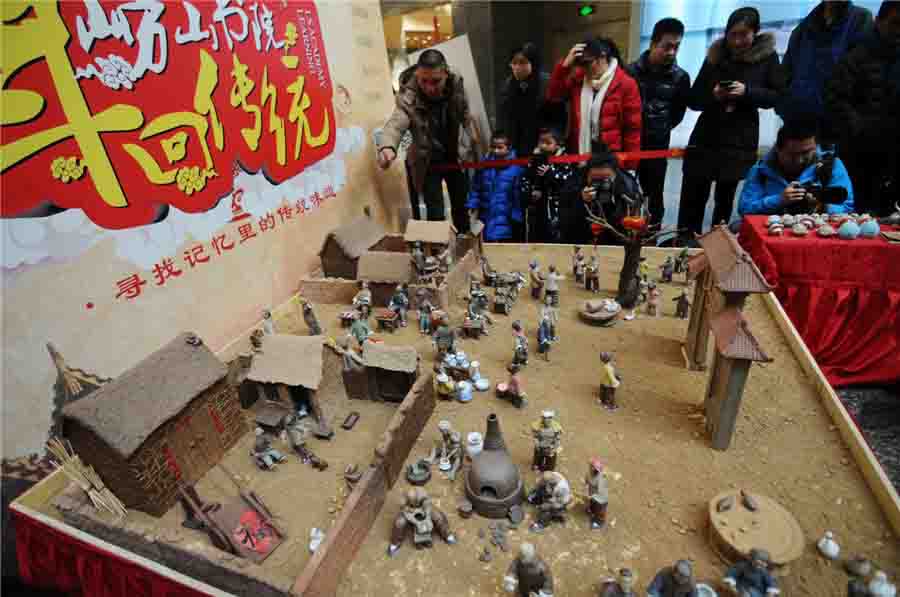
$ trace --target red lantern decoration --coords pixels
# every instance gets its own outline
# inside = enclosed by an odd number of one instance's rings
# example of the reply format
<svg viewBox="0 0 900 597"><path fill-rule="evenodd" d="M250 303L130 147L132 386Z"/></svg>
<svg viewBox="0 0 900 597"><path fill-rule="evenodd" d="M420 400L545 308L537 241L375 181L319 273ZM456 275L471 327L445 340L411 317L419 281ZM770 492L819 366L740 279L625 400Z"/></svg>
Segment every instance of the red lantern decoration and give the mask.
<svg viewBox="0 0 900 597"><path fill-rule="evenodd" d="M646 220L644 217L636 216L625 216L622 223L624 228L628 230L639 231L643 230L646 225Z"/></svg>

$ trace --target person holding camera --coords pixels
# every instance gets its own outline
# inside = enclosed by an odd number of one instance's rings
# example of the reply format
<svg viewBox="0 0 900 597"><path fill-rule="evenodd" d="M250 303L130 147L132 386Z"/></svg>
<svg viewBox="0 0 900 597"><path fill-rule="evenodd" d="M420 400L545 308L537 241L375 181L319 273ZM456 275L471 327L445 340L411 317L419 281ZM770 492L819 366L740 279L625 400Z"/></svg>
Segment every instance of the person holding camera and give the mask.
<svg viewBox="0 0 900 597"><path fill-rule="evenodd" d="M677 226L688 239L701 233L705 210L712 185L715 181L715 206L712 224L727 223L731 217L737 185L757 159L759 132L758 110L772 108L779 96L782 85L774 34L768 33L760 34L760 16L756 8L744 7L733 12L726 23L725 36L712 44L691 92L689 108L702 112L691 135L683 165L683 180Z"/></svg>
<svg viewBox="0 0 900 597"><path fill-rule="evenodd" d="M590 154L594 145L602 143L613 151L639 151L641 142L641 99L637 83L622 67L618 49L613 41L605 38L598 38L574 45L566 57L554 67L547 90L547 101L554 102L567 100L569 104L567 151L577 154ZM637 159L625 162L626 169L636 170L638 163Z"/></svg>
<svg viewBox="0 0 900 597"><path fill-rule="evenodd" d="M821 151L817 144L815 119L811 118L786 123L778 132L775 146L768 155L750 169L739 200L738 210L741 215L761 214L808 213L815 211L823 211L829 213L852 213L854 206L852 185L847 171L840 159L830 153Z"/></svg>
<svg viewBox="0 0 900 597"><path fill-rule="evenodd" d="M634 201L640 201L640 188L634 176L620 168L616 157L602 144L592 156L585 169L582 184L573 186L566 201L571 208L568 225L567 242L575 244L586 244L594 242L594 232L587 217L591 214L604 218L612 225L620 229L622 220L627 213L627 206ZM601 244L620 244L619 240L606 230L601 230L598 240Z"/></svg>
<svg viewBox="0 0 900 597"><path fill-rule="evenodd" d="M550 158L561 156L564 152L561 133L553 129L543 128L539 130L538 144L521 179L521 197L526 206L526 242L554 243L569 242L564 237L563 225L567 208L564 201L565 196L576 177L572 165L563 163L550 163Z"/></svg>

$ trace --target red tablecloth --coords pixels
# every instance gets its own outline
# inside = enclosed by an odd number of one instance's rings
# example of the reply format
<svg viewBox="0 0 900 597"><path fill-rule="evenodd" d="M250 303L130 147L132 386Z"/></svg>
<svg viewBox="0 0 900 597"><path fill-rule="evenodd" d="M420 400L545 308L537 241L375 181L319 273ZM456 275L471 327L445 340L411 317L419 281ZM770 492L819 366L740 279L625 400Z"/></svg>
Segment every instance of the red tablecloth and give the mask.
<svg viewBox="0 0 900 597"><path fill-rule="evenodd" d="M900 380L900 245L893 245L882 237L849 241L815 236L795 237L787 229L782 237L768 236L765 216L747 216L744 221L739 237L740 243L750 254L768 282L774 286L776 295L832 386L872 383L888 383Z"/></svg>

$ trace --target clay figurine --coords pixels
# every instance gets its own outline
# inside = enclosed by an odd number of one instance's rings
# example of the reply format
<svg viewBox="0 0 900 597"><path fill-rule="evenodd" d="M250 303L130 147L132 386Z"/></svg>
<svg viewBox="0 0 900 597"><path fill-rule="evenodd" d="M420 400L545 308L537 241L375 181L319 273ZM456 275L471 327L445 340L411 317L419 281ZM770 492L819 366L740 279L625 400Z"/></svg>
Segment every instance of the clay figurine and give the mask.
<svg viewBox="0 0 900 597"><path fill-rule="evenodd" d="M519 376L520 365L512 364L507 367L507 370L511 375L506 383L498 383L496 387L496 394L498 398L509 400L516 408L524 408L527 404L527 396L524 390Z"/></svg>
<svg viewBox="0 0 900 597"><path fill-rule="evenodd" d="M539 300L541 297L541 292L543 289L545 280L541 272L539 262L534 258L529 264L529 274L531 293L532 298Z"/></svg>
<svg viewBox="0 0 900 597"><path fill-rule="evenodd" d="M479 291L470 297L467 312L467 318L473 323L480 326L482 335L488 335L488 331L485 324L493 325L493 319L485 312L489 299L483 291ZM473 284L479 284L475 280Z"/></svg>
<svg viewBox="0 0 900 597"><path fill-rule="evenodd" d="M555 470L557 457L561 447L561 436L564 430L556 418L553 410L544 410L540 419L532 422L532 433L534 441L533 461L532 470L549 471Z"/></svg>
<svg viewBox="0 0 900 597"><path fill-rule="evenodd" d="M512 323L514 343L514 353L512 363L522 366L526 366L528 362L528 339L524 332L522 324L517 320Z"/></svg>
<svg viewBox="0 0 900 597"><path fill-rule="evenodd" d="M455 382L449 378L447 374L442 372L434 377L434 390L437 398L443 400L453 400L458 398L458 393Z"/></svg>
<svg viewBox="0 0 900 597"><path fill-rule="evenodd" d="M674 261L672 256L667 256L663 264L659 267L661 274L661 281L665 283L671 283L672 281L674 270Z"/></svg>
<svg viewBox="0 0 900 597"><path fill-rule="evenodd" d="M548 319L550 323L552 335L551 336L553 341L558 341L558 335L559 311L557 306L552 304L552 297L548 294L545 298L545 303L541 310L541 320Z"/></svg>
<svg viewBox="0 0 900 597"><path fill-rule="evenodd" d="M353 322L350 329L350 333L357 341L359 349L361 350L365 342L368 341L372 333L366 320L362 317L360 313L353 313Z"/></svg>
<svg viewBox="0 0 900 597"><path fill-rule="evenodd" d="M339 340L339 346L342 350L343 370L349 372L359 372L365 370L365 364L361 356L355 351L350 348L350 343L353 338L351 335L347 335Z"/></svg>
<svg viewBox="0 0 900 597"><path fill-rule="evenodd" d="M450 531L449 523L445 514L432 505L427 493L422 487L416 487L408 490L406 494L403 509L395 520L387 553L391 557L396 554L406 537L408 531L412 531L413 545L418 549L431 547L433 543L433 532L437 532L445 542L452 545L456 543L456 536Z"/></svg>
<svg viewBox="0 0 900 597"><path fill-rule="evenodd" d="M255 431L256 437L252 454L258 467L265 470L273 470L277 464L286 460L286 457L277 450L271 446L271 440L261 427L257 427Z"/></svg>
<svg viewBox="0 0 900 597"><path fill-rule="evenodd" d="M653 581L647 588L647 597L700 597L693 576L692 564L686 560L678 560L673 566L664 568L658 572Z"/></svg>
<svg viewBox="0 0 900 597"><path fill-rule="evenodd" d="M537 330L538 348L538 353L544 356L548 362L550 359L550 351L554 341L553 334L553 326L549 314L545 313L542 313L542 317Z"/></svg>
<svg viewBox="0 0 900 597"><path fill-rule="evenodd" d="M559 273L558 272L555 265L550 265L549 270L545 278L545 295L549 296L553 299L551 303L553 307L559 307L559 281L565 279L565 276Z"/></svg>
<svg viewBox="0 0 900 597"><path fill-rule="evenodd" d="M441 318L438 328L433 332L433 341L438 352L438 358L442 360L447 353L455 353L455 343L456 339L455 332L449 327L446 315Z"/></svg>
<svg viewBox="0 0 900 597"><path fill-rule="evenodd" d="M769 571L770 561L769 553L762 549L750 549L749 558L738 562L727 570L723 579L723 583L733 593L742 597L771 597L780 593L775 576Z"/></svg>
<svg viewBox="0 0 900 597"><path fill-rule="evenodd" d="M400 284L396 286L394 294L390 298L387 308L398 315L400 320L400 327L407 327L407 311L409 307L409 299L403 285Z"/></svg>
<svg viewBox="0 0 900 597"><path fill-rule="evenodd" d="M495 286L497 277L497 272L491 267L487 258L482 255L479 259L481 266L482 273L484 284L488 286Z"/></svg>
<svg viewBox="0 0 900 597"><path fill-rule="evenodd" d="M644 280L648 280L649 276L650 267L646 260L647 258L642 256L639 260L639 277Z"/></svg>
<svg viewBox="0 0 900 597"><path fill-rule="evenodd" d="M311 302L301 297L300 301L302 308L302 313L303 319L308 328L309 332L312 336L322 335L323 331L320 325Z"/></svg>
<svg viewBox="0 0 900 597"><path fill-rule="evenodd" d="M462 437L458 431L453 430L449 421L445 420L441 420L438 425L439 430L441 434L441 439L437 442L429 457L429 462L437 461L441 470L444 470L449 480L453 481L457 472L461 469L463 456Z"/></svg>
<svg viewBox="0 0 900 597"><path fill-rule="evenodd" d="M322 471L328 468L328 463L316 456L306 445L307 430L302 424L300 419L294 415L290 414L285 416L283 422L288 441L303 463L308 463L318 470Z"/></svg>
<svg viewBox="0 0 900 597"><path fill-rule="evenodd" d="M372 294L367 281L360 281L360 289L353 299L352 306L359 312L362 319L367 320L370 315L372 303Z"/></svg>
<svg viewBox="0 0 900 597"><path fill-rule="evenodd" d="M687 319L689 316L689 309L691 305L686 291L682 290L680 294L675 298L671 300L676 303L676 317L680 319Z"/></svg>
<svg viewBox="0 0 900 597"><path fill-rule="evenodd" d="M411 259L414 265L417 276L417 279L421 280L422 278L426 277L426 257L422 249L422 244L420 240L413 243L413 248L411 252Z"/></svg>
<svg viewBox="0 0 900 597"><path fill-rule="evenodd" d="M632 571L626 567L619 570L618 580L608 579L601 584L598 591L598 597L638 597L637 593L633 590L634 582L634 577Z"/></svg>
<svg viewBox="0 0 900 597"><path fill-rule="evenodd" d="M530 543L525 542L520 545L518 556L512 561L503 580L504 590L509 593L517 593L521 597L550 597L553 593L553 581L551 572L548 565L536 554L534 546Z"/></svg>
<svg viewBox="0 0 900 597"><path fill-rule="evenodd" d="M599 266L598 257L596 251L591 257L590 262L586 267L584 277L585 289L594 293L599 293Z"/></svg>
<svg viewBox="0 0 900 597"><path fill-rule="evenodd" d="M427 335L431 333L431 318L434 307L423 291L423 293L418 297L418 311L419 329L422 334Z"/></svg>
<svg viewBox="0 0 900 597"><path fill-rule="evenodd" d="M659 302L661 293L654 282L650 282L648 286L647 311L647 314L652 317L658 317L659 313Z"/></svg>
<svg viewBox="0 0 900 597"><path fill-rule="evenodd" d="M591 530L597 530L604 528L606 523L608 503L608 484L605 476L603 463L597 458L591 458L589 465L589 470L585 480L589 500L586 507L591 521Z"/></svg>
<svg viewBox="0 0 900 597"><path fill-rule="evenodd" d="M584 279L585 263L585 256L581 247L576 245L573 250L574 251L573 258L573 276L577 283L582 283Z"/></svg>
<svg viewBox="0 0 900 597"><path fill-rule="evenodd" d="M438 271L443 274L448 274L452 266L452 253L449 246L436 256L438 263Z"/></svg>
<svg viewBox="0 0 900 597"><path fill-rule="evenodd" d="M613 357L611 353L607 352L601 352L600 357L601 362L600 373L600 403L609 410L616 410L618 407L615 396L617 388L621 385L621 380L613 364Z"/></svg>
<svg viewBox="0 0 900 597"><path fill-rule="evenodd" d="M262 313L262 321L263 331L264 335L274 335L275 331L274 322L270 311L265 309Z"/></svg>
<svg viewBox="0 0 900 597"><path fill-rule="evenodd" d="M688 269L689 251L685 246L675 258L674 269L675 274L688 274Z"/></svg>
<svg viewBox="0 0 900 597"><path fill-rule="evenodd" d="M538 507L537 520L531 525L530 530L534 532L541 532L550 524L555 521L565 523L567 509L573 498L568 481L559 473L554 471L545 471L541 476L537 486L527 497L528 502Z"/></svg>

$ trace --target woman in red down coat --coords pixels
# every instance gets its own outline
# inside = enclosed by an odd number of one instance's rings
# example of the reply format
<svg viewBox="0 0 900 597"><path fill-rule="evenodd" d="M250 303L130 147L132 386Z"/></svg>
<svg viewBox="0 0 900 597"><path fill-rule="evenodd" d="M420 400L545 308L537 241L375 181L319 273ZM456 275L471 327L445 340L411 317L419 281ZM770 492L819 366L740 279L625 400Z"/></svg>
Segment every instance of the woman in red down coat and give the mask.
<svg viewBox="0 0 900 597"><path fill-rule="evenodd" d="M591 154L593 146L604 142L611 151L640 151L641 133L641 99L638 85L626 72L620 63L618 50L614 42L603 37L574 45L563 61L557 64L551 76L546 95L548 101L569 101L569 116L567 142L567 151L576 154ZM634 170L638 164L638 160L629 160L623 164L625 169Z"/></svg>

